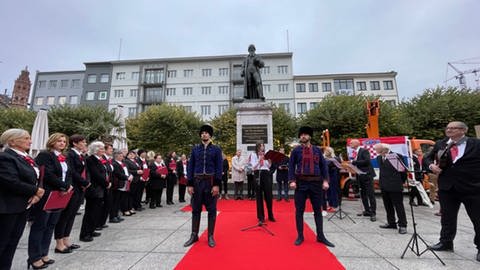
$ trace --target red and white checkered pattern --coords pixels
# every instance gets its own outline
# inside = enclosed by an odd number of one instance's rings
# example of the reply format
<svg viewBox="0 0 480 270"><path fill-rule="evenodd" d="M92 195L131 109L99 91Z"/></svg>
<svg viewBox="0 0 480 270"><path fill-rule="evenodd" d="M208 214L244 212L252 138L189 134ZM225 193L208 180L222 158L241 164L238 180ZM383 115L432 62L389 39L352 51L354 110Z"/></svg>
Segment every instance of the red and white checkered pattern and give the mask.
<svg viewBox="0 0 480 270"><path fill-rule="evenodd" d="M370 145L363 145L362 147L370 152L370 157L371 159L375 159L377 156L377 154L375 150L374 149L374 145L372 144L368 144Z"/></svg>

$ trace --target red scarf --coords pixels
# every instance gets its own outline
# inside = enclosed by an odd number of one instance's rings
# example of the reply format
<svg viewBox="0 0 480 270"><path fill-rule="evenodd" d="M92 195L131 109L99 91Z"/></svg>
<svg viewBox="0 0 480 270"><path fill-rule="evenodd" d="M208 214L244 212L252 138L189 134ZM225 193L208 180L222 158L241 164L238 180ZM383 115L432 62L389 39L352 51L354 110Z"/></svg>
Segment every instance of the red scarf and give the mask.
<svg viewBox="0 0 480 270"><path fill-rule="evenodd" d="M57 156L58 161L61 162L65 162L66 161L66 157L64 155L60 154Z"/></svg>
<svg viewBox="0 0 480 270"><path fill-rule="evenodd" d="M35 166L35 163L33 159L29 156L23 156L24 160L28 163L33 167Z"/></svg>

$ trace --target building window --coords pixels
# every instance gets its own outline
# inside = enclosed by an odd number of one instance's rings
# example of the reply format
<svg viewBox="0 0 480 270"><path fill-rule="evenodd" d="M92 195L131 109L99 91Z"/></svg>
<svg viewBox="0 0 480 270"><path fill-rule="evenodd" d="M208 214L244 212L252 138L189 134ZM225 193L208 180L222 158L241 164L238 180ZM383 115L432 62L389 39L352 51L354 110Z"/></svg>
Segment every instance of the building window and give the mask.
<svg viewBox="0 0 480 270"><path fill-rule="evenodd" d="M266 84L262 86L264 91L264 93L272 91L271 90L271 85L270 84Z"/></svg>
<svg viewBox="0 0 480 270"><path fill-rule="evenodd" d="M345 95L352 95L353 93L353 80L351 79L336 79L338 80L334 80L334 89L336 94Z"/></svg>
<svg viewBox="0 0 480 270"><path fill-rule="evenodd" d="M71 88L80 88L80 79L73 79L72 82Z"/></svg>
<svg viewBox="0 0 480 270"><path fill-rule="evenodd" d="M211 106L209 105L201 105L201 115L204 116L210 115L211 111Z"/></svg>
<svg viewBox="0 0 480 270"><path fill-rule="evenodd" d="M284 109L287 113L290 113L289 103L279 103L279 107Z"/></svg>
<svg viewBox="0 0 480 270"><path fill-rule="evenodd" d="M176 78L177 74L177 71L175 70L168 70L167 73L167 77L170 78Z"/></svg>
<svg viewBox="0 0 480 270"><path fill-rule="evenodd" d="M169 96L175 96L176 94L176 88L166 88L166 95Z"/></svg>
<svg viewBox="0 0 480 270"><path fill-rule="evenodd" d="M118 89L119 90L114 90L114 97L116 98L120 98L124 97L124 90Z"/></svg>
<svg viewBox="0 0 480 270"><path fill-rule="evenodd" d="M211 75L211 69L202 69L202 76L205 77L210 77Z"/></svg>
<svg viewBox="0 0 480 270"><path fill-rule="evenodd" d="M296 86L296 90L297 94L299 92L306 92L306 88L305 83L297 83Z"/></svg>
<svg viewBox="0 0 480 270"><path fill-rule="evenodd" d="M192 77L193 75L193 69L185 69L184 72L184 77Z"/></svg>
<svg viewBox="0 0 480 270"><path fill-rule="evenodd" d="M99 94L98 99L101 100L106 100L107 98L107 91L100 91Z"/></svg>
<svg viewBox="0 0 480 270"><path fill-rule="evenodd" d="M390 81L383 81L384 90L393 90L393 81L389 80Z"/></svg>
<svg viewBox="0 0 480 270"><path fill-rule="evenodd" d="M211 87L209 86L205 86L207 87L201 87L202 95L211 95Z"/></svg>
<svg viewBox="0 0 480 270"><path fill-rule="evenodd" d="M224 95L229 93L229 86L220 86L218 87L219 91L219 94Z"/></svg>
<svg viewBox="0 0 480 270"><path fill-rule="evenodd" d="M192 87L184 87L183 90L183 95L192 95L193 91Z"/></svg>
<svg viewBox="0 0 480 270"><path fill-rule="evenodd" d="M322 83L322 91L325 92L331 92L332 88L331 90L331 83Z"/></svg>
<svg viewBox="0 0 480 270"><path fill-rule="evenodd" d="M44 97L36 97L35 100L35 105L39 105L39 106L44 104Z"/></svg>
<svg viewBox="0 0 480 270"><path fill-rule="evenodd" d="M130 89L130 97L137 97L138 93L138 89Z"/></svg>
<svg viewBox="0 0 480 270"><path fill-rule="evenodd" d="M68 86L68 84L69 80L61 80L60 88L67 88Z"/></svg>
<svg viewBox="0 0 480 270"><path fill-rule="evenodd" d="M116 80L124 80L125 78L125 74L126 76L125 72L117 72L116 75Z"/></svg>
<svg viewBox="0 0 480 270"><path fill-rule="evenodd" d="M95 93L94 91L90 91L86 93L86 100L94 100L95 98Z"/></svg>
<svg viewBox="0 0 480 270"><path fill-rule="evenodd" d="M137 108L133 107L129 108L128 109L128 116L131 117L135 117L137 113Z"/></svg>
<svg viewBox="0 0 480 270"><path fill-rule="evenodd" d="M182 106L183 109L187 112L191 113L192 111L192 106Z"/></svg>
<svg viewBox="0 0 480 270"><path fill-rule="evenodd" d="M371 80L370 85L371 90L380 90L380 82L378 81L372 81Z"/></svg>
<svg viewBox="0 0 480 270"><path fill-rule="evenodd" d="M56 88L57 86L57 80L50 80L49 83L49 87L47 88Z"/></svg>
<svg viewBox="0 0 480 270"><path fill-rule="evenodd" d="M74 95L72 96L70 96L69 99L69 104L74 105L78 104L78 96Z"/></svg>
<svg viewBox="0 0 480 270"><path fill-rule="evenodd" d="M155 103L155 104L163 102L164 99L163 88L159 87L154 87L150 88L146 88L145 91L145 101L146 101L150 103Z"/></svg>
<svg viewBox="0 0 480 270"><path fill-rule="evenodd" d="M360 91L365 91L367 90L366 83L365 81L361 81L357 82L357 90Z"/></svg>
<svg viewBox="0 0 480 270"><path fill-rule="evenodd" d="M288 66L286 65L281 65L277 67L278 74L287 74L288 72Z"/></svg>
<svg viewBox="0 0 480 270"><path fill-rule="evenodd" d="M100 75L100 83L108 83L109 81L109 74L104 73Z"/></svg>
<svg viewBox="0 0 480 270"><path fill-rule="evenodd" d="M47 105L54 105L55 103L55 97L53 96L48 96L47 99Z"/></svg>
<svg viewBox="0 0 480 270"><path fill-rule="evenodd" d="M297 103L297 108L298 114L302 114L307 112L307 104L305 103Z"/></svg>
<svg viewBox="0 0 480 270"><path fill-rule="evenodd" d="M288 92L288 84L279 84L278 87L279 92Z"/></svg>
<svg viewBox="0 0 480 270"><path fill-rule="evenodd" d="M270 66L264 66L264 67L260 69L261 74L265 75L270 74Z"/></svg>
<svg viewBox="0 0 480 270"><path fill-rule="evenodd" d="M310 102L310 110L313 109L319 105L319 103L317 102Z"/></svg>
<svg viewBox="0 0 480 270"><path fill-rule="evenodd" d="M164 70L162 69L149 69L145 71L145 74L144 83L149 84L159 84L163 83L164 79Z"/></svg>
<svg viewBox="0 0 480 270"><path fill-rule="evenodd" d="M220 115L227 111L229 106L227 105L218 105L218 109L219 115Z"/></svg>
<svg viewBox="0 0 480 270"><path fill-rule="evenodd" d="M228 68L219 68L219 76L228 76L229 70Z"/></svg>
<svg viewBox="0 0 480 270"><path fill-rule="evenodd" d="M139 72L132 72L131 75L131 80L133 80L138 81L139 77Z"/></svg>
<svg viewBox="0 0 480 270"><path fill-rule="evenodd" d="M90 74L89 76L88 74L87 81L89 83L96 83L97 77L97 75L95 74Z"/></svg>
<svg viewBox="0 0 480 270"><path fill-rule="evenodd" d="M318 92L318 83L310 83L308 84L309 86L309 92Z"/></svg>
<svg viewBox="0 0 480 270"><path fill-rule="evenodd" d="M66 96L59 96L58 99L58 105L65 105L66 103Z"/></svg>
<svg viewBox="0 0 480 270"><path fill-rule="evenodd" d="M42 80L38 82L38 88L46 88L46 81L44 80Z"/></svg>

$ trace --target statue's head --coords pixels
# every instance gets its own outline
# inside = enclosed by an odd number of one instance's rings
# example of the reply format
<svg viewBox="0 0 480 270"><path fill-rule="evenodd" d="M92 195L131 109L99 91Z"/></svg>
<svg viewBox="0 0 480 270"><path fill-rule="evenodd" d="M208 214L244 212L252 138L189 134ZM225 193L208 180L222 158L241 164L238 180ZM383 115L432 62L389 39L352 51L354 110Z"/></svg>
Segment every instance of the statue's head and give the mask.
<svg viewBox="0 0 480 270"><path fill-rule="evenodd" d="M256 49L254 44L250 44L248 48L248 52L251 54L255 53Z"/></svg>

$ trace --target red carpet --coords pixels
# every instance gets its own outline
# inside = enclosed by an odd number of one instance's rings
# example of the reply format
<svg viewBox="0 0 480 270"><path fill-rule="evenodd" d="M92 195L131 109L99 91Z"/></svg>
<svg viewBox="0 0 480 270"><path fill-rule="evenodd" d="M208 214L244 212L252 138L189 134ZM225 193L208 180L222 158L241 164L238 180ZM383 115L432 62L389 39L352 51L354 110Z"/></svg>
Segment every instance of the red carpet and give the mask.
<svg viewBox="0 0 480 270"><path fill-rule="evenodd" d="M199 242L195 243L174 269L220 269L224 270L245 269L273 269L277 270L286 269L345 269L336 258L323 244L317 243L315 234L306 223L304 229L305 241L300 247L293 244L296 237L293 202L288 203L284 202L274 203L274 211L277 222L269 222L266 227L276 235L272 236L261 228L256 227L247 231L240 231L244 228L257 224L255 205L254 201L221 200L218 204L219 213L216 224L215 237L217 244L215 248L208 247L206 230L201 236Z"/></svg>
<svg viewBox="0 0 480 270"><path fill-rule="evenodd" d="M248 200L225 200L223 199L218 201L217 206L217 211L222 212L251 212L256 213L256 202ZM295 209L293 199L288 202L283 201L277 202L275 199L273 202L273 206L272 206L274 214L277 213L294 213ZM311 205L309 200L307 200L305 212L313 212ZM182 208L181 211L187 212L191 211L191 206L189 205ZM266 206L264 206L265 210L266 212Z"/></svg>

